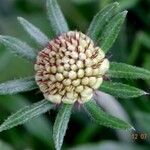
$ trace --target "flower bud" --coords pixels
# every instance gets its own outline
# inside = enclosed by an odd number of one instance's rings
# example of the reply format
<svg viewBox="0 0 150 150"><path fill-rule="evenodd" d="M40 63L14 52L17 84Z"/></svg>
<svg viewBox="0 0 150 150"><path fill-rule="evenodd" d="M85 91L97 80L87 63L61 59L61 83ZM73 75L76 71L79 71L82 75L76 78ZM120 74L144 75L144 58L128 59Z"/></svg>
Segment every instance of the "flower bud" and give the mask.
<svg viewBox="0 0 150 150"><path fill-rule="evenodd" d="M34 68L36 72L35 78L38 85L40 89L43 93L45 98L50 101L54 103L59 103L64 102L62 103L72 104L77 101L81 104L86 102L90 100L93 95L93 90L97 89L102 84L103 78L102 78L109 68L109 61L105 58L105 54L100 48L95 46L93 41L89 37L84 34L80 32L74 31L68 31L70 32L64 33L55 39L49 42L47 46L43 50L38 53L37 60L35 64Z"/></svg>

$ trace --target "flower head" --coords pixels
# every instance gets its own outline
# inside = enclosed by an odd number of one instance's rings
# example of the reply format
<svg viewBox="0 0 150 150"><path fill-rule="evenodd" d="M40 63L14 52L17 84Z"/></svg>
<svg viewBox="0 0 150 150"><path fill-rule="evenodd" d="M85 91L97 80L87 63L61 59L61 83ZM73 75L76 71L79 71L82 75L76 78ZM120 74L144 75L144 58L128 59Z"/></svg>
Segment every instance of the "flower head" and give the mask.
<svg viewBox="0 0 150 150"><path fill-rule="evenodd" d="M63 34L48 43L48 46L39 52L35 66L36 76L36 81L40 89L43 93L46 99L47 99L54 103L60 103L62 102L71 104L75 102L83 103L88 101L93 95L93 90L97 89L101 84L103 80L103 76L109 68L109 61L105 57L104 52L98 47L96 47L91 39L83 33L75 31L70 31Z"/></svg>

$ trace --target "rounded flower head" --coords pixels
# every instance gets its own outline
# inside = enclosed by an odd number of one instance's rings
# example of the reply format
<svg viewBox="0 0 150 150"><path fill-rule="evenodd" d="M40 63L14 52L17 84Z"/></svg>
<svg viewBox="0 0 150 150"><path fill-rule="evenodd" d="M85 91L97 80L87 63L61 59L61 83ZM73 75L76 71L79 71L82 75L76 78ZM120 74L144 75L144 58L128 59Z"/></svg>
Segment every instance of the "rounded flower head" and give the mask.
<svg viewBox="0 0 150 150"><path fill-rule="evenodd" d="M102 84L103 76L109 68L109 61L105 57L104 52L98 47L96 47L91 39L83 33L75 31L71 31L67 33L64 33L60 36L53 40L48 43L48 46L39 52L35 66L36 76L35 76L37 84L38 84L40 89L43 93L46 99L47 99L54 103L60 103L62 102L71 104L77 101L77 102L82 103L86 102L91 99L94 90L98 88Z"/></svg>

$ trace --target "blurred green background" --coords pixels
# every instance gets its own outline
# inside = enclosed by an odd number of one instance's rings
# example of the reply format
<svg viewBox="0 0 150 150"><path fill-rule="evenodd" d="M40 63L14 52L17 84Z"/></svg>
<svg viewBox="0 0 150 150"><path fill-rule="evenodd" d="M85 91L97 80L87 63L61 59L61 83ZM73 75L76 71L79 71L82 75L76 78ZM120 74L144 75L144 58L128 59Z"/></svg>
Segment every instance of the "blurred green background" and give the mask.
<svg viewBox="0 0 150 150"><path fill-rule="evenodd" d="M130 122L135 127L136 131L131 132L127 131L118 131L100 126L98 126L91 120L80 110L75 109L73 113L65 139L63 149L90 150L143 150L150 149L150 99L147 95L139 98L126 100L118 99L117 100L108 95L104 95L105 98L101 104L105 110L121 118ZM116 42L107 55L109 58L111 55L111 60L120 62L124 62L145 68L150 70L150 0L117 0L121 5L120 9L122 10L126 9L129 11L124 25ZM42 30L46 34L51 38L49 24L46 14L45 4L45 0L0 0L0 34L14 36L23 40L40 50L40 49L25 32L17 21L16 17L21 16L28 20ZM43 116L35 119L22 126L0 133L0 150L53 150L54 146L52 142L52 126L56 113L52 111ZM79 30L86 32L88 26L94 15L101 9L114 0L58 0L64 14L72 30ZM4 46L0 45L0 83L5 81L32 75L34 74L33 65L7 51ZM33 92L23 93L19 95L11 96L0 96L0 124L9 115L24 106L39 100L42 98L38 91L31 91ZM136 81L128 80L121 80L125 83L136 86L150 93L150 81L144 81L140 80ZM147 135L146 139L141 139L141 134ZM138 139L134 138L138 135Z"/></svg>

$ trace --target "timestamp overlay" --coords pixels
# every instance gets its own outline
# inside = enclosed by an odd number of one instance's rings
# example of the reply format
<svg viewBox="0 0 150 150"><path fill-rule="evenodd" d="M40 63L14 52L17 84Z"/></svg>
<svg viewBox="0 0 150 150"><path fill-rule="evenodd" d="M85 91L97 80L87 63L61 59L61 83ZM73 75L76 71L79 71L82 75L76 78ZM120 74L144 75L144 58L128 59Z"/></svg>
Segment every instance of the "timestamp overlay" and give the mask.
<svg viewBox="0 0 150 150"><path fill-rule="evenodd" d="M131 139L135 141L139 140L143 140L143 141L148 139L148 133L146 132L133 132L135 133L131 133Z"/></svg>

